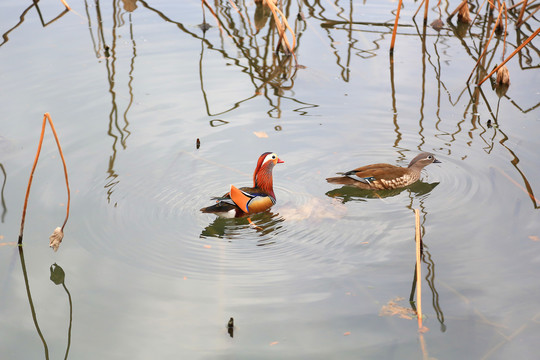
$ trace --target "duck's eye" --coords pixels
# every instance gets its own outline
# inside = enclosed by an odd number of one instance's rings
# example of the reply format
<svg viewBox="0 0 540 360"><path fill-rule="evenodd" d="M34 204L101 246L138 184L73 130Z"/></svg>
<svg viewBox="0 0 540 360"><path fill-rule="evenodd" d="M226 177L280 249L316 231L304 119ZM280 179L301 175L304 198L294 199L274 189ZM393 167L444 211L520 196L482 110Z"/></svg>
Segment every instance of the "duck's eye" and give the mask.
<svg viewBox="0 0 540 360"><path fill-rule="evenodd" d="M276 157L276 155L274 154L270 157L273 159L277 158Z"/></svg>
<svg viewBox="0 0 540 360"><path fill-rule="evenodd" d="M427 158L431 160L433 158L432 155L429 155Z"/></svg>

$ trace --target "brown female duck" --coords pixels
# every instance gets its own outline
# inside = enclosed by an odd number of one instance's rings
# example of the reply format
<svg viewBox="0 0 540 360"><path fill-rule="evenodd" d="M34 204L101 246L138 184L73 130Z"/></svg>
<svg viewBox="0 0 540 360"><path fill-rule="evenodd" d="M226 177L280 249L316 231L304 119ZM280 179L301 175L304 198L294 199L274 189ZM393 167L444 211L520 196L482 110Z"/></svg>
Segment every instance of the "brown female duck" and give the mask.
<svg viewBox="0 0 540 360"><path fill-rule="evenodd" d="M383 189L395 189L408 186L419 180L421 171L424 167L432 163L440 163L432 153L424 152L415 157L406 168L383 163L368 165L343 173L337 173L343 176L327 178L326 180L330 183L355 186L364 189L382 190Z"/></svg>

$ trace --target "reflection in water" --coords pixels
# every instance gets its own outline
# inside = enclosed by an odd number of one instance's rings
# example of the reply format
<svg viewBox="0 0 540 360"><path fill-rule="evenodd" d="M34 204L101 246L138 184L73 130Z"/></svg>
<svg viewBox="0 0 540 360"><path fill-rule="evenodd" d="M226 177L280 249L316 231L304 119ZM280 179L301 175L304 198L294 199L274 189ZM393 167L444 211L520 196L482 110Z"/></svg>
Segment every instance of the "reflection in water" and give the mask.
<svg viewBox="0 0 540 360"><path fill-rule="evenodd" d="M113 139L112 150L107 171L108 175L104 188L107 190L107 198L110 203L111 196L114 191L115 186L119 183L118 176L114 167L117 154L117 144L119 143L123 149L127 149L127 139L130 134L128 128L129 124L128 117L128 113L133 103L133 89L132 85L136 53L136 45L133 33L133 25L130 11L132 11L137 7L135 3L131 1L124 1L124 8L128 11L129 33L132 51L128 74L129 79L127 84L129 100L121 116L117 102L117 92L115 85L118 83L116 70L117 56L117 43L118 39L121 35L117 34L118 29L125 24L124 19L124 15L121 11L119 2L113 2L113 11L112 15L113 25L111 31L111 47L108 46L104 31L103 22L99 0L96 0L95 4L97 23L96 36L93 35L91 17L88 11L88 5L85 0L88 21L91 37L97 59L103 60L106 68L109 87L109 92L111 95L111 109L109 116L108 135ZM97 37L98 43L94 42Z"/></svg>
<svg viewBox="0 0 540 360"><path fill-rule="evenodd" d="M18 27L24 22L26 14L33 8L35 7L39 17L41 23L44 28L59 19L70 11L66 8L50 21L46 22L43 18L41 11L38 4L40 0L33 0L33 4L26 8L21 14L19 18L19 22L14 26L4 33L2 35L3 40L0 44L0 47L9 41L8 35L14 30Z"/></svg>
<svg viewBox="0 0 540 360"><path fill-rule="evenodd" d="M258 242L257 246L264 246L273 244L268 235L270 235L281 228L281 223L285 220L280 216L270 211L259 213L247 217L243 217L230 219L228 218L216 217L213 222L203 229L200 235L200 238L207 238L211 237L222 238L231 240L244 237L246 231L254 231L262 238Z"/></svg>
<svg viewBox="0 0 540 360"><path fill-rule="evenodd" d="M42 333L38 323L36 310L35 309L31 294L29 280L26 268L26 263L25 263L23 246L18 246L19 255L28 299L34 325L43 345L44 351L45 359L49 360L49 352L47 343ZM50 266L50 280L57 285L62 285L63 288L68 296L70 317L69 318L69 324L67 338L67 345L64 359L66 360L68 357L71 341L72 317L72 302L71 295L65 284L65 274L62 268L55 263Z"/></svg>
<svg viewBox="0 0 540 360"><path fill-rule="evenodd" d="M414 197L427 194L439 184L438 182L431 183L427 183L421 180L420 180L407 187L388 190L376 190L378 191L360 189L356 187L347 185L329 191L325 194L330 197L339 199L344 203L351 201L365 201L365 199L382 198L392 197L397 195L406 190Z"/></svg>
<svg viewBox="0 0 540 360"><path fill-rule="evenodd" d="M435 263L429 251L425 249L423 242L421 242L421 259L427 266L427 274L425 275L425 279L431 291L432 297L432 305L435 312L438 320L440 324L440 328L441 332L446 332L446 326L444 322L444 314L441 308L439 300L439 294L436 288L435 283ZM417 270L417 266L415 262L413 275L413 279L409 298L409 302L412 308L415 313L417 312L416 305L414 299L416 292L417 278L416 274ZM424 221L425 219L425 213L424 215Z"/></svg>
<svg viewBox="0 0 540 360"><path fill-rule="evenodd" d="M6 212L7 214L7 207L5 202L4 193L6 183L7 179L7 174L2 163L0 163L0 168L3 174L4 180L3 178L2 186L0 194L2 209L1 222L4 223Z"/></svg>
<svg viewBox="0 0 540 360"><path fill-rule="evenodd" d="M55 263L50 267L50 280L57 285L61 285L65 291L68 297L70 314L69 319L69 323L67 339L67 345L64 359L67 359L68 357L71 341L72 317L73 310L72 305L72 300L71 295L65 284L65 273L61 267Z"/></svg>
<svg viewBox="0 0 540 360"><path fill-rule="evenodd" d="M30 290L29 280L28 278L24 256L23 246L18 246L19 253L21 264L27 295L30 308L35 328L42 342L44 349L45 359L49 360L49 355L48 346L42 333L37 320L37 316L33 302Z"/></svg>

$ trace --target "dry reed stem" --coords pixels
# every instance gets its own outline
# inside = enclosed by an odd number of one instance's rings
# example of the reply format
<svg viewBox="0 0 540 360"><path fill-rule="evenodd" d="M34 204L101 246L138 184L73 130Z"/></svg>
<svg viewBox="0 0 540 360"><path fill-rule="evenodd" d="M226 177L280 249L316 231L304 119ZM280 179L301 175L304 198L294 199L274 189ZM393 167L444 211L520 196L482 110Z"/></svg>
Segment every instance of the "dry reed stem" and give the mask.
<svg viewBox="0 0 540 360"><path fill-rule="evenodd" d="M528 2L528 0L525 0L520 11L520 13L516 21L516 26L519 27L521 25L523 16L524 13Z"/></svg>
<svg viewBox="0 0 540 360"><path fill-rule="evenodd" d="M478 65L487 52L488 48L489 45L495 33L495 31L500 21L502 11L499 11L499 13L494 26L492 30L491 34L486 44L482 53L478 59L469 76L466 82L468 84L474 72L474 71L478 66Z"/></svg>
<svg viewBox="0 0 540 360"><path fill-rule="evenodd" d="M63 4L68 10L71 10L70 6L67 4L65 0L60 0Z"/></svg>
<svg viewBox="0 0 540 360"><path fill-rule="evenodd" d="M422 323L422 314L421 291L421 263L420 250L421 240L420 217L419 210L414 208L415 216L415 224L416 260L416 270L417 302L417 307L418 327L421 332L423 328Z"/></svg>
<svg viewBox="0 0 540 360"><path fill-rule="evenodd" d="M61 227L62 232L69 218L70 202L70 190L68 178L67 168L60 143L56 131L49 113L44 113L44 123L46 118L47 119L51 127L61 158L63 166L65 178L67 194L66 216L63 224Z"/></svg>
<svg viewBox="0 0 540 360"><path fill-rule="evenodd" d="M27 207L29 195L33 178L35 170L39 157L42 145L45 129L46 123L45 119L44 119L37 151L30 175L27 187L25 199L24 203L20 229L18 241L18 244L22 244L23 233Z"/></svg>
<svg viewBox="0 0 540 360"><path fill-rule="evenodd" d="M22 244L23 233L28 202L31 187L35 170L37 165L41 150L44 136L45 129L47 121L48 121L50 125L56 141L57 145L61 158L64 170L67 192L68 199L66 209L66 216L63 224L60 229L62 233L69 217L70 201L70 193L67 170L64 157L56 131L53 123L49 113L45 113L42 124L42 128L38 145L36 156L34 160L27 187L23 209L21 224L18 242L20 244Z"/></svg>
<svg viewBox="0 0 540 360"><path fill-rule="evenodd" d="M480 86L497 71L504 65L518 52L531 41L534 37L540 33L540 26L532 35L519 46L498 66L489 74L481 81L476 86Z"/></svg>
<svg viewBox="0 0 540 360"><path fill-rule="evenodd" d="M519 2L509 7L508 6L508 10L511 10L517 7L522 4L525 0L523 0Z"/></svg>
<svg viewBox="0 0 540 360"><path fill-rule="evenodd" d="M426 0L422 0L419 6L414 14L412 18L414 19L417 14L424 4Z"/></svg>
<svg viewBox="0 0 540 360"><path fill-rule="evenodd" d="M521 26L522 24L526 22L539 10L540 10L540 6L538 7L536 7L536 9L530 13L527 17L522 19L521 22L517 23L516 24L517 27Z"/></svg>
<svg viewBox="0 0 540 360"><path fill-rule="evenodd" d="M427 22L428 14L429 0L425 0L425 5L424 20L424 24L428 23Z"/></svg>
<svg viewBox="0 0 540 360"><path fill-rule="evenodd" d="M463 6L467 3L467 0L463 0L456 8L448 17L448 19L451 19L461 8Z"/></svg>
<svg viewBox="0 0 540 360"><path fill-rule="evenodd" d="M390 50L391 55L392 54L394 49L395 40L397 29L400 11L402 6L402 0L399 0L399 1L397 9L395 21L393 30L392 35ZM423 0L425 1L427 0Z"/></svg>

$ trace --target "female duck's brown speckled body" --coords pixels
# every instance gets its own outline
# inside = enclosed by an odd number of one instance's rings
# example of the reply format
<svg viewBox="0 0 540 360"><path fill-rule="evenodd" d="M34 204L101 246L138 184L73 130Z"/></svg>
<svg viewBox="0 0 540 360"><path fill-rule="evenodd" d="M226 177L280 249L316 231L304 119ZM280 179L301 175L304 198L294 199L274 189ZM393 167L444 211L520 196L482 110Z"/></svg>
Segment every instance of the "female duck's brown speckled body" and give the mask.
<svg viewBox="0 0 540 360"><path fill-rule="evenodd" d="M275 153L266 152L259 157L258 162L253 175L253 187L245 187L237 188L231 185L230 192L219 198L214 198L217 202L216 204L200 210L205 213L212 213L222 217L232 218L265 211L275 204L276 198L273 189L273 180L272 171L275 165L279 163L283 163Z"/></svg>
<svg viewBox="0 0 540 360"><path fill-rule="evenodd" d="M395 189L408 186L419 180L421 171L424 167L432 163L440 163L432 153L424 152L417 156L412 160L407 168L397 166L383 163L364 166L344 173L337 173L343 176L327 178L326 180L331 183L355 186L364 189L382 190L385 189Z"/></svg>

